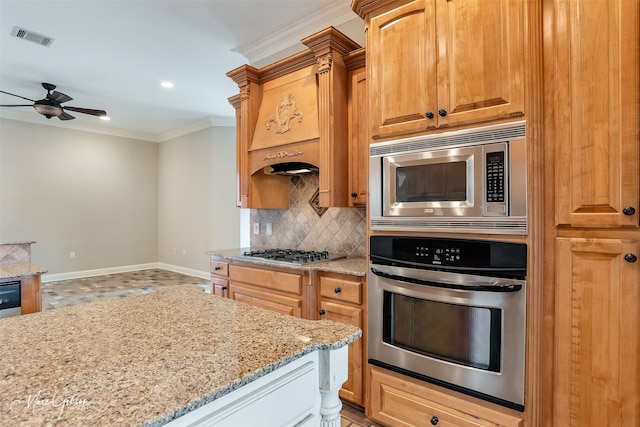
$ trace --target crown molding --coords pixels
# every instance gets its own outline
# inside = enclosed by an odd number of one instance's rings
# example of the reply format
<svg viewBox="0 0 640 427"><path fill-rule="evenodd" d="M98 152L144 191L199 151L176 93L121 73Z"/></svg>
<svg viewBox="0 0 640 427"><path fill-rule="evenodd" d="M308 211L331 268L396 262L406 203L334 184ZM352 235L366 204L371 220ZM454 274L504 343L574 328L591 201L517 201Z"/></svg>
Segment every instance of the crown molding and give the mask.
<svg viewBox="0 0 640 427"><path fill-rule="evenodd" d="M232 51L240 53L251 63L255 63L295 46L299 45L301 51L305 49L304 45L300 43L300 40L329 26L337 26L360 17L350 8L350 0L326 2L313 11L313 15L305 14L300 15L281 27L255 40L235 46Z"/></svg>

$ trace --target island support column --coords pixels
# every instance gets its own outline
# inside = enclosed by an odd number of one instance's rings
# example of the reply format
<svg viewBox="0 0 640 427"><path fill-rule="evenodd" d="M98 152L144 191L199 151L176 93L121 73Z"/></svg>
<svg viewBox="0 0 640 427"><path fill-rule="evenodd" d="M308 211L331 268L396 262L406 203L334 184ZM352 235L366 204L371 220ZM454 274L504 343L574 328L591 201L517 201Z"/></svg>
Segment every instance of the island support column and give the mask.
<svg viewBox="0 0 640 427"><path fill-rule="evenodd" d="M337 349L320 351L319 360L321 402L320 414L321 416L321 427L340 427L341 421L340 413L342 408L342 403L339 397L339 391L343 383L348 379L348 346L346 345Z"/></svg>

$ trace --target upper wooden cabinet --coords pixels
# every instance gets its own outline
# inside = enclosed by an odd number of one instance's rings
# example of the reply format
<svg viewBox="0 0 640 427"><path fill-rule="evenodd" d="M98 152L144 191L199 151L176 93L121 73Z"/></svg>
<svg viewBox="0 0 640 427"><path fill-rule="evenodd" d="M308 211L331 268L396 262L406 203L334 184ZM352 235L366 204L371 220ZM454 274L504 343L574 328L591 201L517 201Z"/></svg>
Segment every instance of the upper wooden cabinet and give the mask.
<svg viewBox="0 0 640 427"><path fill-rule="evenodd" d="M284 209L289 207L289 177L271 173L271 167L278 164L295 162L311 164L319 169L319 202L322 207L349 206L350 196L348 181L348 75L343 56L361 47L334 28L330 27L301 40L308 50L259 69L246 64L227 73L238 85L240 92L239 96L228 99L236 109L238 158L238 206L246 208L265 208Z"/></svg>
<svg viewBox="0 0 640 427"><path fill-rule="evenodd" d="M367 63L371 135L374 139L426 131L433 129L524 115L524 6L521 0L411 0L380 1L376 0L353 0L352 7L365 21L367 28Z"/></svg>
<svg viewBox="0 0 640 427"><path fill-rule="evenodd" d="M637 228L639 223L638 126L639 110L638 1L625 1L556 0L548 3L547 24L545 42L546 84L545 103L549 112L545 139L554 143L548 153L555 157L556 225L579 227L618 227Z"/></svg>

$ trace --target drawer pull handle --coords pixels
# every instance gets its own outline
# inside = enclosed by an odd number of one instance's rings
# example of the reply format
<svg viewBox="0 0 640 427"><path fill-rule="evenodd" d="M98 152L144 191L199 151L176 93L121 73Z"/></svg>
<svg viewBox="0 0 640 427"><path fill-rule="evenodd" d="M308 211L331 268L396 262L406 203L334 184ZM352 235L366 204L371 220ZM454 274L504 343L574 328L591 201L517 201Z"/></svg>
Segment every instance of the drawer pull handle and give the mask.
<svg viewBox="0 0 640 427"><path fill-rule="evenodd" d="M436 416L433 416L430 421L433 426L434 424L434 426L438 424L439 420L440 419Z"/></svg>
<svg viewBox="0 0 640 427"><path fill-rule="evenodd" d="M342 290L340 287L336 287L335 289L334 287L334 292L337 294L341 293L341 289Z"/></svg>
<svg viewBox="0 0 640 427"><path fill-rule="evenodd" d="M221 267L219 266L217 266L213 269L216 271L222 270L221 269Z"/></svg>

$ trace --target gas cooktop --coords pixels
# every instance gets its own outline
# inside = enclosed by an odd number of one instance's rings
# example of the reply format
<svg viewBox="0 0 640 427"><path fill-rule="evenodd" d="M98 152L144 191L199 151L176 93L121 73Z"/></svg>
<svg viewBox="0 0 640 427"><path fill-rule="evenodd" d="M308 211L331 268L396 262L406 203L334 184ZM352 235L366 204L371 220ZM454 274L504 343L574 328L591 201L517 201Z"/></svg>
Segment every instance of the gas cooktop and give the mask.
<svg viewBox="0 0 640 427"><path fill-rule="evenodd" d="M290 265L300 265L331 261L347 257L344 255L339 255L330 253L327 251L307 251L291 249L265 249L263 250L256 250L246 251L240 256L243 258L261 259Z"/></svg>

